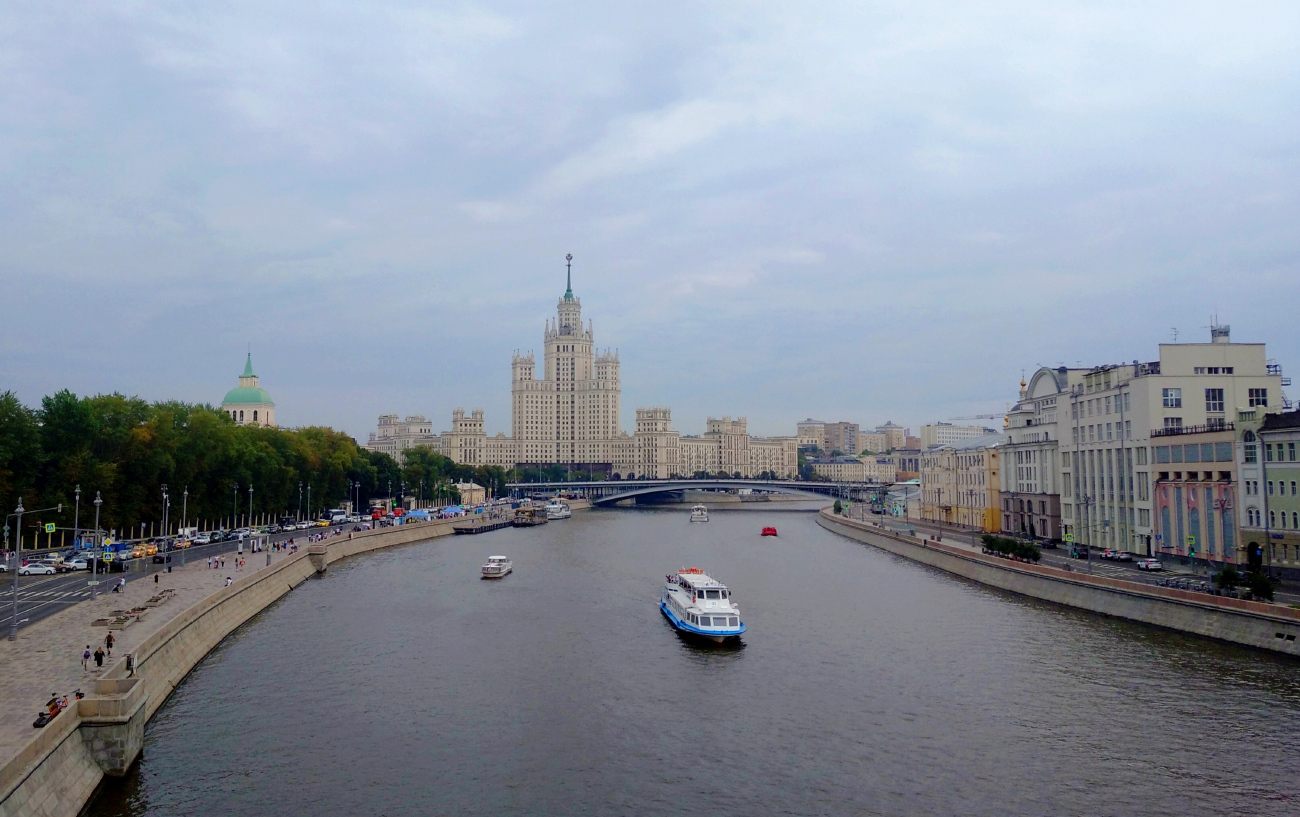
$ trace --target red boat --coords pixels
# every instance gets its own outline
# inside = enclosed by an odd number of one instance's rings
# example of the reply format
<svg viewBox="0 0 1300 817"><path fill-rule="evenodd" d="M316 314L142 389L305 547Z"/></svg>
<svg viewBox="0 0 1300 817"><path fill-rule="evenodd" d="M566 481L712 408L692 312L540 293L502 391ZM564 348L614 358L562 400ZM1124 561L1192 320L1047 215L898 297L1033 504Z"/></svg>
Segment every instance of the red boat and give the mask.
<svg viewBox="0 0 1300 817"><path fill-rule="evenodd" d="M761 534L763 536L772 536L774 537L778 535L777 530L775 527L768 526L763 528Z"/></svg>

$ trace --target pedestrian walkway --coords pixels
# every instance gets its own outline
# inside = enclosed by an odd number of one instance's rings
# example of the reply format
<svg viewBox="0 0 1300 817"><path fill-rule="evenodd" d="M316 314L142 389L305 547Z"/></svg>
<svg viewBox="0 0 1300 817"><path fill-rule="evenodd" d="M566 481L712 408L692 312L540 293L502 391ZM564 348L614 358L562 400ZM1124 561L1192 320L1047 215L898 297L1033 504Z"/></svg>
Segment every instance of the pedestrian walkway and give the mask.
<svg viewBox="0 0 1300 817"><path fill-rule="evenodd" d="M0 640L0 687L3 691L3 704L0 708L0 765L36 735L32 723L53 694L71 696L75 688L90 692L95 679L178 614L222 588L227 576L240 578L266 566L266 553L246 553L247 567L237 572L231 561L225 569L211 569L201 561L158 574L159 581L130 581L122 593L110 593L107 583L97 599L89 599L89 587L76 590L42 590L39 585L27 589L31 599L64 605L68 608L19 630L17 641ZM83 671L81 658L87 644L92 652L103 643L109 629L91 624L95 619L108 616L112 611L134 609L166 588L175 591L168 602L149 611L144 619L123 630L113 630L115 641L112 657L100 669L91 662L89 671ZM287 553L273 553L274 562L284 559Z"/></svg>

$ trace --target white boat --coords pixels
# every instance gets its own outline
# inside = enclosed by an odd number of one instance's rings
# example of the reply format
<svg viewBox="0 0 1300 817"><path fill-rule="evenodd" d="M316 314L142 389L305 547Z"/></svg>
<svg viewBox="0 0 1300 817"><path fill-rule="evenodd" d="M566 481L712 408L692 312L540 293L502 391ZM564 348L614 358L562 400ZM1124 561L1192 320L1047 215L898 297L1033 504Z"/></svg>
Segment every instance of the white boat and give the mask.
<svg viewBox="0 0 1300 817"><path fill-rule="evenodd" d="M497 555L489 557L488 561L481 567L482 578L489 579L494 579L501 578L512 572L513 566L512 561L505 556Z"/></svg>
<svg viewBox="0 0 1300 817"><path fill-rule="evenodd" d="M548 520L556 520L569 519L571 516L571 508L565 503L553 501L546 505L546 514Z"/></svg>
<svg viewBox="0 0 1300 817"><path fill-rule="evenodd" d="M737 638L747 630L741 619L738 606L732 602L730 590L698 568L684 568L667 576L660 603L660 609L678 631L708 639L718 643Z"/></svg>
<svg viewBox="0 0 1300 817"><path fill-rule="evenodd" d="M708 522L709 520L707 507L701 505L692 506L690 520L692 522Z"/></svg>

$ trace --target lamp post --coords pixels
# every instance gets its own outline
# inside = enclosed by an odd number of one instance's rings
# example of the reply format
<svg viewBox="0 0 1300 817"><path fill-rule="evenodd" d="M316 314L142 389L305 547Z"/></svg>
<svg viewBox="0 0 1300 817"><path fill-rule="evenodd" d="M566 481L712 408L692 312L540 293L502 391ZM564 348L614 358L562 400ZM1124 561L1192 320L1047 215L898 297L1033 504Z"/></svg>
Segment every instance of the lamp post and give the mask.
<svg viewBox="0 0 1300 817"><path fill-rule="evenodd" d="M247 512L248 522L247 526L251 528L253 525L252 511L253 503L253 486L250 484L248 488L248 510Z"/></svg>
<svg viewBox="0 0 1300 817"><path fill-rule="evenodd" d="M98 490L94 502L96 516L95 519L95 553L92 563L92 579L91 584L92 590L91 594L93 599L98 597L98 575L97 570L98 562L102 560L103 548L103 543L99 528L100 512L102 501Z"/></svg>
<svg viewBox="0 0 1300 817"><path fill-rule="evenodd" d="M302 522L302 511L303 489L303 484L301 480L298 482L299 504L297 517L297 521Z"/></svg>
<svg viewBox="0 0 1300 817"><path fill-rule="evenodd" d="M311 510L311 487L310 482L307 487L307 517L310 518Z"/></svg>
<svg viewBox="0 0 1300 817"><path fill-rule="evenodd" d="M186 486L183 492L183 527L188 528L187 508L188 492L188 486ZM187 548L182 549L181 558L181 563L183 567L186 563L186 554ZM191 538L191 545L193 543Z"/></svg>
<svg viewBox="0 0 1300 817"><path fill-rule="evenodd" d="M239 488L238 483L235 483L233 488L234 496L234 510L232 515L231 524L233 529L238 527L238 523L237 519L238 515L238 502Z"/></svg>
<svg viewBox="0 0 1300 817"><path fill-rule="evenodd" d="M81 490L79 484L77 484L75 490L74 530L74 547L79 547L79 502Z"/></svg>

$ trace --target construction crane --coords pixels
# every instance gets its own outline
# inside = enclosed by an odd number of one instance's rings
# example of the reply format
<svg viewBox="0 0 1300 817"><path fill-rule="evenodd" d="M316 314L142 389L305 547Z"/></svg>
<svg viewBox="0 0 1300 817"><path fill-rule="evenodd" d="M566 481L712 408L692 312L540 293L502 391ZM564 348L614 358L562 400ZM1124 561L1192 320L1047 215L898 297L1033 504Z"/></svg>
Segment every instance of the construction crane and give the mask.
<svg viewBox="0 0 1300 817"><path fill-rule="evenodd" d="M997 414L982 414L969 416L953 417L947 418L950 420L966 420L989 419L1001 419L1005 417L1005 413L999 413Z"/></svg>

